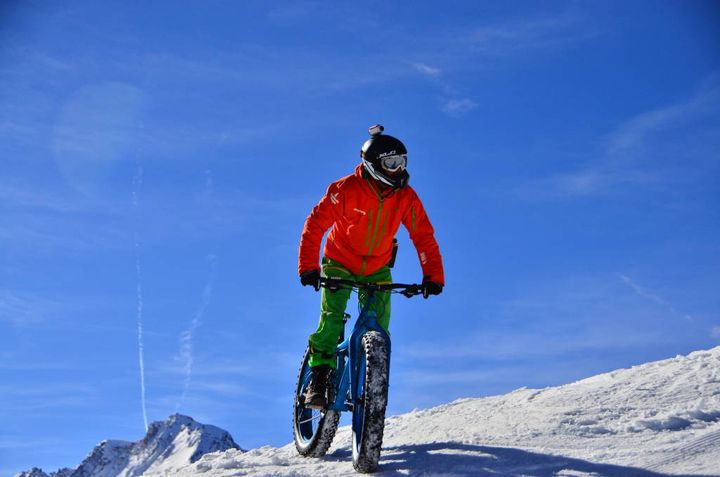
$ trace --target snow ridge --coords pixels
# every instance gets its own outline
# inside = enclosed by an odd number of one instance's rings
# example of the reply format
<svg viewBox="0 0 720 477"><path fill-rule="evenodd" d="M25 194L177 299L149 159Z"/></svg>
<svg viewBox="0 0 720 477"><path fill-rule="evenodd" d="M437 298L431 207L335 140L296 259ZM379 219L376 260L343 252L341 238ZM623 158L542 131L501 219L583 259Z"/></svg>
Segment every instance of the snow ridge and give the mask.
<svg viewBox="0 0 720 477"><path fill-rule="evenodd" d="M720 476L720 346L710 350L618 370L562 386L539 389L522 388L503 396L462 399L441 406L387 418L378 475L479 476L629 476L654 477L670 474ZM298 456L292 444L281 448L264 447L244 453L232 451L208 454L178 474L186 477L243 475L256 477L343 476L355 475L351 461L350 428L339 429L327 456L321 459L306 459Z"/></svg>

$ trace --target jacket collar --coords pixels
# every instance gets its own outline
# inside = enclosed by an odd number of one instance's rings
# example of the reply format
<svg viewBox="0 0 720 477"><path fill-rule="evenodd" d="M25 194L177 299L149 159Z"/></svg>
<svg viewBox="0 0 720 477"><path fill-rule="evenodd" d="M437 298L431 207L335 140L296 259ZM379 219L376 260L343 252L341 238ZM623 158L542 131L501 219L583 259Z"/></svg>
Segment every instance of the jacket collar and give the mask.
<svg viewBox="0 0 720 477"><path fill-rule="evenodd" d="M398 189L390 188L382 190L375 180L367 174L362 164L359 164L356 168L354 174L361 183L364 191L375 198L383 200L388 198L395 194Z"/></svg>

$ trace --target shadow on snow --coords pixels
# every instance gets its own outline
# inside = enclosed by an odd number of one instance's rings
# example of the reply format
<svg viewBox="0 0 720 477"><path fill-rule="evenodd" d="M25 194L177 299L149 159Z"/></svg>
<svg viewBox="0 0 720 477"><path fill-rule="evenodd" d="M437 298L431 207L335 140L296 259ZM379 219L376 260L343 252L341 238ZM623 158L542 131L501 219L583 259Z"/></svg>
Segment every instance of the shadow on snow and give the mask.
<svg viewBox="0 0 720 477"><path fill-rule="evenodd" d="M402 475L421 476L443 475L480 477L485 476L526 476L541 477L572 476L588 474L606 477L665 477L671 475L651 471L640 468L618 465L594 463L580 459L535 453L519 449L473 445L450 442L439 443L408 445L383 448L380 464L377 475L386 476ZM347 449L338 450L327 456L333 460L344 460L352 457ZM673 473L671 477L690 477ZM694 475L693 477L714 477L712 476Z"/></svg>

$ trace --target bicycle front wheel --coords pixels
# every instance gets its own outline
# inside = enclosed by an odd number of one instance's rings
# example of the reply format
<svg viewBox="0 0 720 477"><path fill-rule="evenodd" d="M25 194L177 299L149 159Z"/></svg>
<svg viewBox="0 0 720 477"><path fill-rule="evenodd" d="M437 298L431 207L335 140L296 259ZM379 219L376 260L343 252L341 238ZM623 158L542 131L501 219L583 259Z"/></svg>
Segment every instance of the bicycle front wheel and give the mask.
<svg viewBox="0 0 720 477"><path fill-rule="evenodd" d="M352 444L354 468L359 472L366 473L373 472L377 469L380 455L384 430L384 423L387 400L389 373L389 356L387 343L385 339L379 332L369 331L364 336L362 340L360 363L357 382L359 399L353 410L352 432L353 440Z"/></svg>
<svg viewBox="0 0 720 477"><path fill-rule="evenodd" d="M298 375L294 399L293 424L294 443L299 454L306 457L323 457L331 445L340 419L340 411L309 408L304 406L304 395L310 381L311 370L308 363L310 354L308 349L305 353Z"/></svg>

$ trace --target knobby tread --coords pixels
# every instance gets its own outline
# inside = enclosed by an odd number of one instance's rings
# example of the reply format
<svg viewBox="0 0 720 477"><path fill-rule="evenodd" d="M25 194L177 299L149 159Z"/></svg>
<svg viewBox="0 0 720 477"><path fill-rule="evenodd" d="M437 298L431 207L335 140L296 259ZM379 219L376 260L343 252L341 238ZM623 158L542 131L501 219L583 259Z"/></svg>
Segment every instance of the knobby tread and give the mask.
<svg viewBox="0 0 720 477"><path fill-rule="evenodd" d="M384 431L384 422L387 403L389 372L389 354L386 340L379 332L371 331L363 337L362 344L366 359L366 373L363 397L365 412L361 442L353 444L353 463L356 470L362 473L374 472L378 467Z"/></svg>
<svg viewBox="0 0 720 477"><path fill-rule="evenodd" d="M340 420L340 411L326 410L324 415L318 421L315 432L309 442L305 443L300 439L297 420L297 408L303 373L309 359L309 349L306 351L299 370L296 383L295 390L293 410L293 434L295 447L299 454L305 457L322 457L326 454L332 443Z"/></svg>

